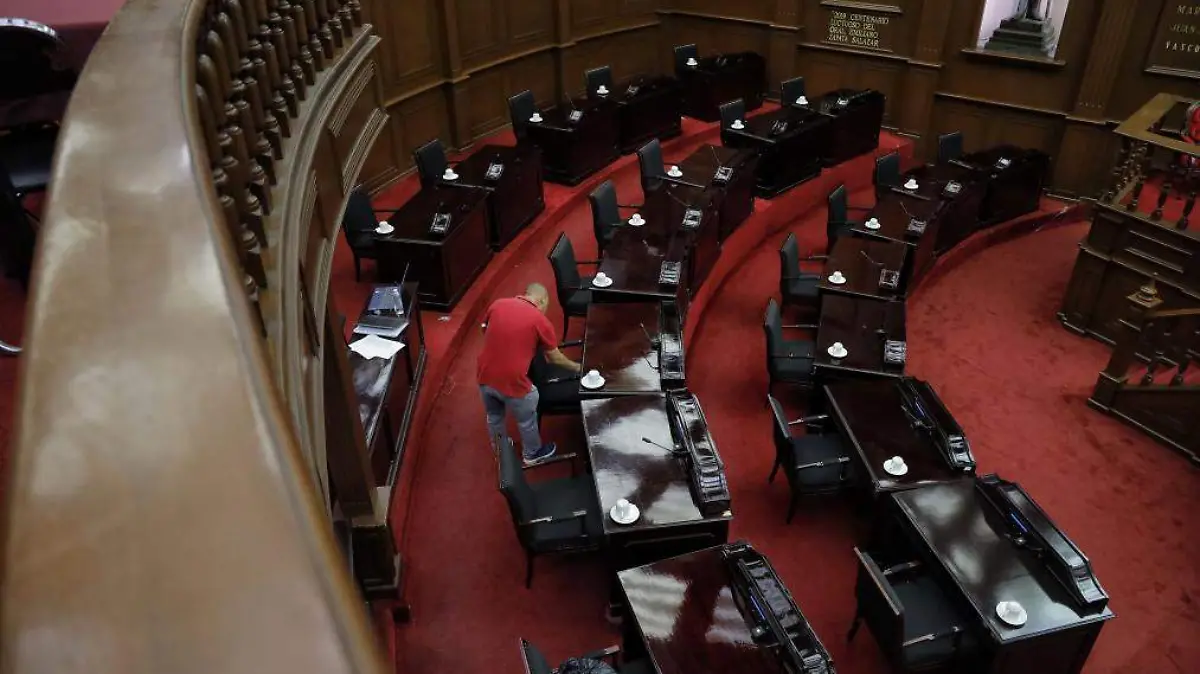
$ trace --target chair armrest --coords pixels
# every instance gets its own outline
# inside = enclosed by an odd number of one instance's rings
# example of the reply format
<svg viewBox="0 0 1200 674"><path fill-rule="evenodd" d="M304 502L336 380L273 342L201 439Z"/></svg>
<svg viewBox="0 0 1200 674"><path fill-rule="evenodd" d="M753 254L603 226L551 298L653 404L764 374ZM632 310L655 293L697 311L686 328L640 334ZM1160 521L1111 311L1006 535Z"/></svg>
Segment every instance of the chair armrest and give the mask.
<svg viewBox="0 0 1200 674"><path fill-rule="evenodd" d="M638 209L642 208L645 204L618 204L618 208L623 209Z"/></svg>
<svg viewBox="0 0 1200 674"><path fill-rule="evenodd" d="M613 645L608 647L583 654L580 658L600 660L609 659L614 666L616 665L617 656L621 651L620 646Z"/></svg>
<svg viewBox="0 0 1200 674"><path fill-rule="evenodd" d="M584 518L587 514L587 510L577 510L565 516L555 516L553 515L537 518L520 523L520 526L529 526L537 524L542 524L575 520Z"/></svg>
<svg viewBox="0 0 1200 674"><path fill-rule="evenodd" d="M559 349L565 348L581 346L583 344L583 340L572 340L563 342L558 345Z"/></svg>
<svg viewBox="0 0 1200 674"><path fill-rule="evenodd" d="M920 561L915 560L913 561L907 562L895 565L883 570L883 573L885 577L904 572L910 571L919 568L921 565Z"/></svg>
<svg viewBox="0 0 1200 674"><path fill-rule="evenodd" d="M825 261L829 259L829 255L812 255L800 258L800 262L810 261L808 262L819 261Z"/></svg>
<svg viewBox="0 0 1200 674"><path fill-rule="evenodd" d="M850 204L847 205L847 210L854 211L859 211L866 212L870 211L874 207L861 206L857 206Z"/></svg>
<svg viewBox="0 0 1200 674"><path fill-rule="evenodd" d="M788 422L788 426L802 424L806 426L817 426L828 420L830 418L828 414L818 414L814 415L807 415Z"/></svg>
<svg viewBox="0 0 1200 674"><path fill-rule="evenodd" d="M539 461L531 465L523 466L523 470L530 470L566 461L572 461L577 457L577 453L567 453L569 454L556 455L550 458ZM544 518L528 521L526 524L541 523ZM586 514L586 511L576 511L576 516L583 516L577 513ZM557 518L545 521L556 521L569 518Z"/></svg>
<svg viewBox="0 0 1200 674"><path fill-rule="evenodd" d="M849 462L849 457L843 456L831 461L820 461L797 465L795 470L803 470L815 468L822 468L827 466L843 464Z"/></svg>
<svg viewBox="0 0 1200 674"><path fill-rule="evenodd" d="M786 329L790 329L813 330L819 328L818 324L790 324L788 325L782 325L781 328Z"/></svg>
<svg viewBox="0 0 1200 674"><path fill-rule="evenodd" d="M578 265L596 265L600 264L601 260L597 259L595 260L577 260L576 263Z"/></svg>
<svg viewBox="0 0 1200 674"><path fill-rule="evenodd" d="M930 642L950 637L955 638L956 642L961 639L963 629L958 626L952 626L946 630L939 632L927 634L907 640L902 642L901 647L905 648L922 643ZM957 642L955 647L957 648Z"/></svg>

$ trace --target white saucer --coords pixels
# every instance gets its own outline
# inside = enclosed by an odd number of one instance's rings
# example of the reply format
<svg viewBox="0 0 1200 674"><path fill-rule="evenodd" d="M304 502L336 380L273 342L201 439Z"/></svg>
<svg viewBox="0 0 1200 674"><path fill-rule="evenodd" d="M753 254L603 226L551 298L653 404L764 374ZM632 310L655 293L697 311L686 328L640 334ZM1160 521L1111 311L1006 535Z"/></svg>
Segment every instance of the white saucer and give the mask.
<svg viewBox="0 0 1200 674"><path fill-rule="evenodd" d="M848 356L849 352L844 346L841 352L835 352L833 346L827 347L827 353L832 357L836 359L842 359Z"/></svg>
<svg viewBox="0 0 1200 674"><path fill-rule="evenodd" d="M615 522L622 525L628 525L637 521L640 517L640 509L635 505L630 503L630 511L626 518L619 518L616 513L616 507L615 505L610 509L609 514L610 518Z"/></svg>
<svg viewBox="0 0 1200 674"><path fill-rule="evenodd" d="M732 129L741 130L745 128L744 123L740 120L736 120L730 124Z"/></svg>
<svg viewBox="0 0 1200 674"><path fill-rule="evenodd" d="M902 476L908 473L908 466L906 463L902 464L898 467L893 463L891 459L889 459L884 462L883 467L885 471L890 475L897 476Z"/></svg>
<svg viewBox="0 0 1200 674"><path fill-rule="evenodd" d="M672 166L667 170L667 175L674 178L682 177L683 173L678 166Z"/></svg>
<svg viewBox="0 0 1200 674"><path fill-rule="evenodd" d="M693 67L698 66L698 60L692 57L689 57L686 62L686 65Z"/></svg>
<svg viewBox="0 0 1200 674"><path fill-rule="evenodd" d="M592 390L597 390L603 387L606 383L605 379L601 375L598 382L594 382L590 383L586 380L586 377L580 379L580 383L585 389Z"/></svg>
<svg viewBox="0 0 1200 674"><path fill-rule="evenodd" d="M596 90L597 94L601 96L605 96L609 94L609 90L605 87L601 87Z"/></svg>
<svg viewBox="0 0 1200 674"><path fill-rule="evenodd" d="M539 123L543 121L543 118L539 115L541 114L534 114L534 115L530 117L529 121L532 123Z"/></svg>
<svg viewBox="0 0 1200 674"><path fill-rule="evenodd" d="M449 181L453 181L459 178L458 174L452 171L443 174L442 179Z"/></svg>
<svg viewBox="0 0 1200 674"><path fill-rule="evenodd" d="M837 285L841 285L847 282L847 280L845 276L838 277L831 275L826 279L831 283Z"/></svg>
<svg viewBox="0 0 1200 674"><path fill-rule="evenodd" d="M871 230L877 230L881 228L881 223L876 219L872 219L863 224L865 228Z"/></svg>
<svg viewBox="0 0 1200 674"><path fill-rule="evenodd" d="M627 222L628 225L635 227L641 227L645 225L647 221L644 218L636 221L631 217Z"/></svg>
<svg viewBox="0 0 1200 674"><path fill-rule="evenodd" d="M1013 601L1000 601L996 607L996 613L998 618L1007 625L1014 627L1019 627L1024 625L1028 619L1028 615L1025 609L1019 602Z"/></svg>
<svg viewBox="0 0 1200 674"><path fill-rule="evenodd" d="M385 222L380 222L374 231L378 234L385 235L389 234L394 232L394 226L389 223Z"/></svg>
<svg viewBox="0 0 1200 674"><path fill-rule="evenodd" d="M606 288L612 285L613 281L612 277L605 277L603 280L598 278L593 278L592 285L599 288Z"/></svg>

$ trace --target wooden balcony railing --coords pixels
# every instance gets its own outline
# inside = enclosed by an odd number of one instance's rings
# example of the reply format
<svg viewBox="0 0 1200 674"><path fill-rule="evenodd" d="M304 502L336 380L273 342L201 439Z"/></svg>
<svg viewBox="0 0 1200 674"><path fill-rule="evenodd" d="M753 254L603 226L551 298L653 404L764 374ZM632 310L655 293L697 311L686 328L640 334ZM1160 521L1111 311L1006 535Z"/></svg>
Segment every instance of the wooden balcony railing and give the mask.
<svg viewBox="0 0 1200 674"><path fill-rule="evenodd" d="M379 524L381 504L338 498L363 490L361 429L355 434L356 409L341 391L344 341L331 327L328 291L331 260L345 202L386 116L380 103L372 53L377 41L356 0L130 0L112 21L81 75L60 134L51 189L39 235L8 487L0 602L0 672L381 672L385 669L361 597L333 532L334 516ZM330 474L354 477L341 486Z"/></svg>
<svg viewBox="0 0 1200 674"><path fill-rule="evenodd" d="M1152 281L1129 297L1130 312L1121 322L1122 330L1116 341L1108 365L1100 374L1089 405L1125 421L1180 452L1193 463L1200 464L1200 385L1194 384L1188 372L1200 357L1200 309L1161 309L1162 301ZM1145 365L1137 359L1139 353L1150 354Z"/></svg>

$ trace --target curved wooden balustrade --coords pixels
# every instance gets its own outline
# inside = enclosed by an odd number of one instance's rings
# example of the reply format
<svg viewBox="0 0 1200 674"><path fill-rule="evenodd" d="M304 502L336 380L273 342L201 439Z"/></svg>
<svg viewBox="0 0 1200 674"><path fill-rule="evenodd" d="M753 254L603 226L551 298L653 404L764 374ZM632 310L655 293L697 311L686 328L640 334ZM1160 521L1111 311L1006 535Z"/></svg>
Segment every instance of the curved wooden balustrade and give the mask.
<svg viewBox="0 0 1200 674"><path fill-rule="evenodd" d="M334 537L330 513L379 522L381 506L361 503L362 483L326 484L326 465L361 455L337 366L345 344L326 318L330 262L345 200L383 121L370 53L378 41L353 0L129 0L96 47L80 79L62 130L35 270L8 496L0 606L0 672L383 672L384 666L362 603Z"/></svg>

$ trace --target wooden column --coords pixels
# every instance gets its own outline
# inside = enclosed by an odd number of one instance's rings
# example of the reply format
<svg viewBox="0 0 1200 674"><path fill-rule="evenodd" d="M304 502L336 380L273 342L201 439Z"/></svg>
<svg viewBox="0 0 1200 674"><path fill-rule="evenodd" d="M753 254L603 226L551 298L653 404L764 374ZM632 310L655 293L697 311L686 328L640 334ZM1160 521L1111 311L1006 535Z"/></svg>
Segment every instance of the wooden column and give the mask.
<svg viewBox="0 0 1200 674"><path fill-rule="evenodd" d="M1146 11L1142 3L1119 0L1104 0L1081 83L1072 112L1067 117L1063 140L1057 156L1070 160L1056 162L1052 183L1066 190L1069 196L1094 196L1111 169L1113 145L1112 135L1105 125L1107 107L1112 97L1136 12L1140 9Z"/></svg>
<svg viewBox="0 0 1200 674"><path fill-rule="evenodd" d="M768 73L768 90L772 96L779 96L778 86L782 80L793 77L797 70L797 39L800 28L799 0L776 0L770 30L769 45L769 53L767 57Z"/></svg>
<svg viewBox="0 0 1200 674"><path fill-rule="evenodd" d="M570 0L553 0L554 4L555 24L555 40L556 44L555 55L556 85L555 98L557 102L568 95L571 89L568 80L570 73L566 72L564 51L575 46L571 25Z"/></svg>
<svg viewBox="0 0 1200 674"><path fill-rule="evenodd" d="M921 6L917 39L913 57L905 71L902 94L893 104L899 106L893 113L900 131L917 137L917 156L926 158L932 145L927 138L933 134L930 128L934 94L938 87L942 65L941 53L945 42L950 17L952 0L926 0Z"/></svg>
<svg viewBox="0 0 1200 674"><path fill-rule="evenodd" d="M447 107L450 117L452 138L449 143L454 147L461 149L470 143L471 139L470 135L469 120L466 113L468 104L465 94L464 85L469 76L465 74L458 35L458 25L459 21L455 0L443 0L439 3L442 22L444 53L444 71L446 75L447 99L448 103Z"/></svg>

